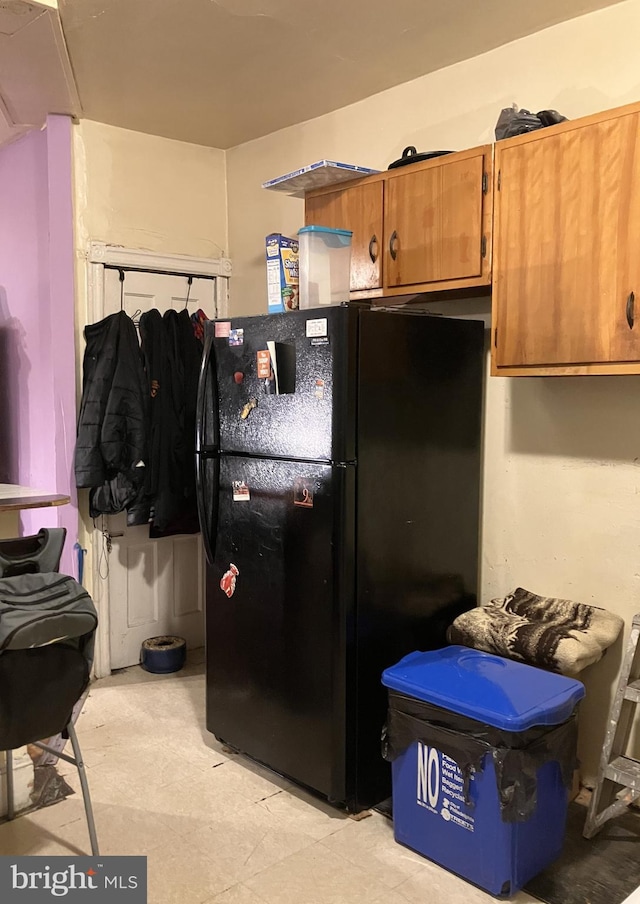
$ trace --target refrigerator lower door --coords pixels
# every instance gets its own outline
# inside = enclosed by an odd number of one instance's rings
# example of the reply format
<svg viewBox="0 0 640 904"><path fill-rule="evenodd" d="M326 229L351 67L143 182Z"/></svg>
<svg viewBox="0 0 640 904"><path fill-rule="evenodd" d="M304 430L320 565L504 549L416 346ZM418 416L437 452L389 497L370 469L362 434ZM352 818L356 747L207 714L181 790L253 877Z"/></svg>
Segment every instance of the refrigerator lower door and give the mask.
<svg viewBox="0 0 640 904"><path fill-rule="evenodd" d="M218 525L214 565L208 569L206 621L207 643L207 727L219 739L290 778L338 801L345 798L345 639L347 622L345 580L340 551L352 547L352 540L343 536L352 520L345 511L346 485L353 480L353 469L320 464L221 456Z"/></svg>
<svg viewBox="0 0 640 904"><path fill-rule="evenodd" d="M213 454L196 453L196 478L198 513L202 538L207 564L213 564L218 518L218 503L219 469L220 463L218 454Z"/></svg>

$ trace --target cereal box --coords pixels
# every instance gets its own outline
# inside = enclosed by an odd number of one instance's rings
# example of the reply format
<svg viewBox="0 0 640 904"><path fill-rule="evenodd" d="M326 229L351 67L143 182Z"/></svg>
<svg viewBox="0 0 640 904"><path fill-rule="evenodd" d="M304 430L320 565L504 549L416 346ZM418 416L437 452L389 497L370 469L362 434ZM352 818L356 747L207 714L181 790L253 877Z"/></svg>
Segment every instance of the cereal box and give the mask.
<svg viewBox="0 0 640 904"><path fill-rule="evenodd" d="M299 308L299 265L298 240L278 234L272 234L266 237L266 255L268 298L268 313L274 313L295 310Z"/></svg>

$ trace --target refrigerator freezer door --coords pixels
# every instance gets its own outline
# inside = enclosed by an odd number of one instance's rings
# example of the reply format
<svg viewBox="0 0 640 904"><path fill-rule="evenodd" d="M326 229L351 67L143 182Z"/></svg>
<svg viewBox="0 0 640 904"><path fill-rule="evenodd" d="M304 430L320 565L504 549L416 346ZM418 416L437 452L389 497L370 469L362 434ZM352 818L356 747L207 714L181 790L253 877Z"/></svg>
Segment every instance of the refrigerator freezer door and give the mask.
<svg viewBox="0 0 640 904"><path fill-rule="evenodd" d="M217 391L209 391L210 401L203 412L200 430L204 447L218 444L222 450L257 456L334 461L349 461L355 458L355 395L357 311L345 305L328 308L243 318L206 323L206 336L211 342L211 370L215 371Z"/></svg>
<svg viewBox="0 0 640 904"><path fill-rule="evenodd" d="M196 407L196 454L199 455L206 452L216 451L219 447L219 429L217 384L213 365L214 357L214 340L213 329L207 329L205 324L204 346L200 369Z"/></svg>
<svg viewBox="0 0 640 904"><path fill-rule="evenodd" d="M353 468L307 463L268 460L223 455L220 459L219 524L214 567L208 569L206 622L207 640L207 728L220 739L279 772L331 798L344 800L345 698L345 640L350 614L347 610L353 595L345 592L340 550L353 548L353 539L345 536L353 522L344 509L350 485L353 492Z"/></svg>

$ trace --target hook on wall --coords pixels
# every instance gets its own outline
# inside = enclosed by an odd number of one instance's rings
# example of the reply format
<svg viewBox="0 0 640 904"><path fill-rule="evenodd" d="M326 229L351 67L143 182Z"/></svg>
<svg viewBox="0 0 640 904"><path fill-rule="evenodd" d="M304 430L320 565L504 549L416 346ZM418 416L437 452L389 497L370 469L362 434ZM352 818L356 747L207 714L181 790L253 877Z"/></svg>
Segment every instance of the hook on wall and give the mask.
<svg viewBox="0 0 640 904"><path fill-rule="evenodd" d="M121 304L120 310L124 312L124 287L125 273L124 269L119 268L119 277L121 290L120 297L120 306Z"/></svg>
<svg viewBox="0 0 640 904"><path fill-rule="evenodd" d="M184 309L186 310L188 305L191 288L193 280L193 278L190 274L187 278L188 284L188 288L185 303Z"/></svg>

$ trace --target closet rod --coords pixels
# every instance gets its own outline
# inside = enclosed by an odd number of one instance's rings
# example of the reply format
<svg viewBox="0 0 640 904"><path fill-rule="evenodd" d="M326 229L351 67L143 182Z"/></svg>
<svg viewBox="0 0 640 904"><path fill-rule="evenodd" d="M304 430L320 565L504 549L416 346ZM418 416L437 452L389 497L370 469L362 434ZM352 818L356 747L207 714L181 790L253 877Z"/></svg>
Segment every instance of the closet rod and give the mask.
<svg viewBox="0 0 640 904"><path fill-rule="evenodd" d="M159 275L175 276L190 277L194 279L202 279L215 281L218 277L214 275L202 275L179 271L169 271L149 268L126 266L121 266L110 264L103 264L104 269L126 272L134 272L147 273Z"/></svg>

